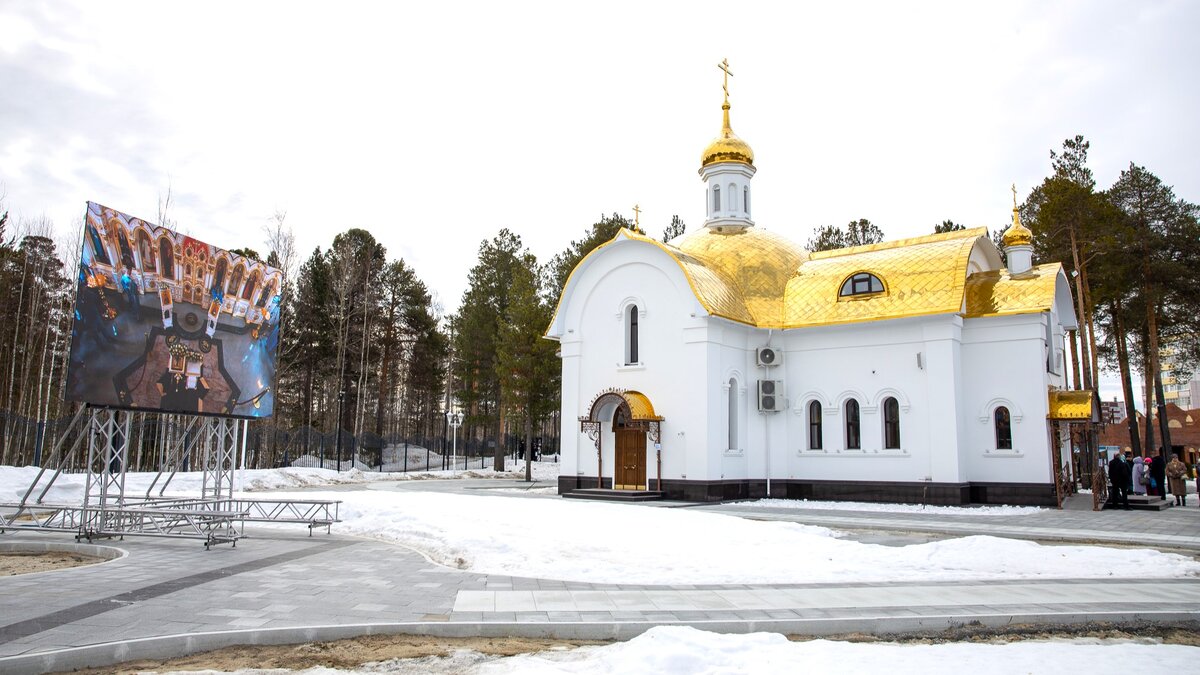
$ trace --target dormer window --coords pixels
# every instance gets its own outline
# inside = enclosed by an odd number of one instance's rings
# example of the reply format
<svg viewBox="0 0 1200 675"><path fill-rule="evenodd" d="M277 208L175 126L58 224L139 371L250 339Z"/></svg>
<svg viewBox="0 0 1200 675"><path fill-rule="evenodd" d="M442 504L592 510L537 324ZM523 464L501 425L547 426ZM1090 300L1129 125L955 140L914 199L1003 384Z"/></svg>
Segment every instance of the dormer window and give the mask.
<svg viewBox="0 0 1200 675"><path fill-rule="evenodd" d="M843 282L838 296L844 297L866 295L884 292L885 288L881 280L875 275L865 272L861 272L852 275Z"/></svg>

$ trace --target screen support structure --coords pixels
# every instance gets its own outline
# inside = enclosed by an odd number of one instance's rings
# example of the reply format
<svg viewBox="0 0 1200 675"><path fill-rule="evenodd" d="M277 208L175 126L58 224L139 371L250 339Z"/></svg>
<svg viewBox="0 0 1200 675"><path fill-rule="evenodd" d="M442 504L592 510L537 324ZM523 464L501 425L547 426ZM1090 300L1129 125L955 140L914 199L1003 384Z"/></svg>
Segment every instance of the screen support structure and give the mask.
<svg viewBox="0 0 1200 675"><path fill-rule="evenodd" d="M260 499L234 496L234 481L239 459L244 463L249 420L195 415L142 413L89 405L80 409L60 436L19 503L0 503L0 532L28 530L74 531L76 539L135 536L148 536L201 539L206 549L215 544L236 543L243 535L244 522L284 522L308 525L310 535L319 526L328 530L338 519L339 500ZM49 503L44 500L61 473L85 473L82 503ZM132 494L135 490L126 480L132 463L142 459L144 450L151 450L157 471L144 494ZM165 496L168 486L179 471L200 472L200 497ZM41 480L53 468L49 481Z"/></svg>

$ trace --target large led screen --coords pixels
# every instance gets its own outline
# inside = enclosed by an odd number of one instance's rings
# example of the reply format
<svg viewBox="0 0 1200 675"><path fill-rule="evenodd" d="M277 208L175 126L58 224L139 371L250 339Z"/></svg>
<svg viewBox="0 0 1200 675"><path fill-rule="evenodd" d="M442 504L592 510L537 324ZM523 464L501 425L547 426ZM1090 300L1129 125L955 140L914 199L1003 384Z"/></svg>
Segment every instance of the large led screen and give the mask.
<svg viewBox="0 0 1200 675"><path fill-rule="evenodd" d="M84 225L82 255L76 275L77 289L66 398L91 404L153 411L255 417L271 416L273 405L272 389L279 332L281 271L258 260L237 254L89 201Z"/></svg>

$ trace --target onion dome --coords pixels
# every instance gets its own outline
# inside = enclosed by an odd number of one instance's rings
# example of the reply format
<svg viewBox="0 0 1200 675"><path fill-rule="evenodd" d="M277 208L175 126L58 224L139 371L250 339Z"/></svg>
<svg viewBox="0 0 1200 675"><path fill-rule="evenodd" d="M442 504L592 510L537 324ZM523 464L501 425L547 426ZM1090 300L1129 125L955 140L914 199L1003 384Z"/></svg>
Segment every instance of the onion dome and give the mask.
<svg viewBox="0 0 1200 675"><path fill-rule="evenodd" d="M709 144L702 153L701 168L705 167L711 164L723 162L734 162L753 166L754 155L752 150L748 144L737 136L731 129L729 112L730 106L727 99L722 106L723 114L723 127L720 135Z"/></svg>
<svg viewBox="0 0 1200 675"><path fill-rule="evenodd" d="M1032 244L1033 233L1020 222L1018 210L1015 204L1015 187L1014 189L1014 204L1012 225L1002 234L1002 243L1006 249L1015 246L1028 246Z"/></svg>

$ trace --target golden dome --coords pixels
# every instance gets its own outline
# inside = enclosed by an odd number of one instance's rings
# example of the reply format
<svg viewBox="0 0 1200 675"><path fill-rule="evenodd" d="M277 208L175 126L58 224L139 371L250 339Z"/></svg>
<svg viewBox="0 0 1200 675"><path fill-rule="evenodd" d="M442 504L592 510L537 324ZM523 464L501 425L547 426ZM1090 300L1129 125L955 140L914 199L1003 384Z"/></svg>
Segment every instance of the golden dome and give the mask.
<svg viewBox="0 0 1200 675"><path fill-rule="evenodd" d="M754 155L752 150L748 144L733 133L730 124L729 112L730 108L728 100L722 105L723 115L723 127L720 135L709 144L702 153L701 168L720 162L735 162L753 166Z"/></svg>
<svg viewBox="0 0 1200 675"><path fill-rule="evenodd" d="M1029 229L1022 225L1019 219L1018 211L1015 207L1013 210L1013 224L1002 234L1002 242L1005 248L1016 246L1031 246L1033 234Z"/></svg>

